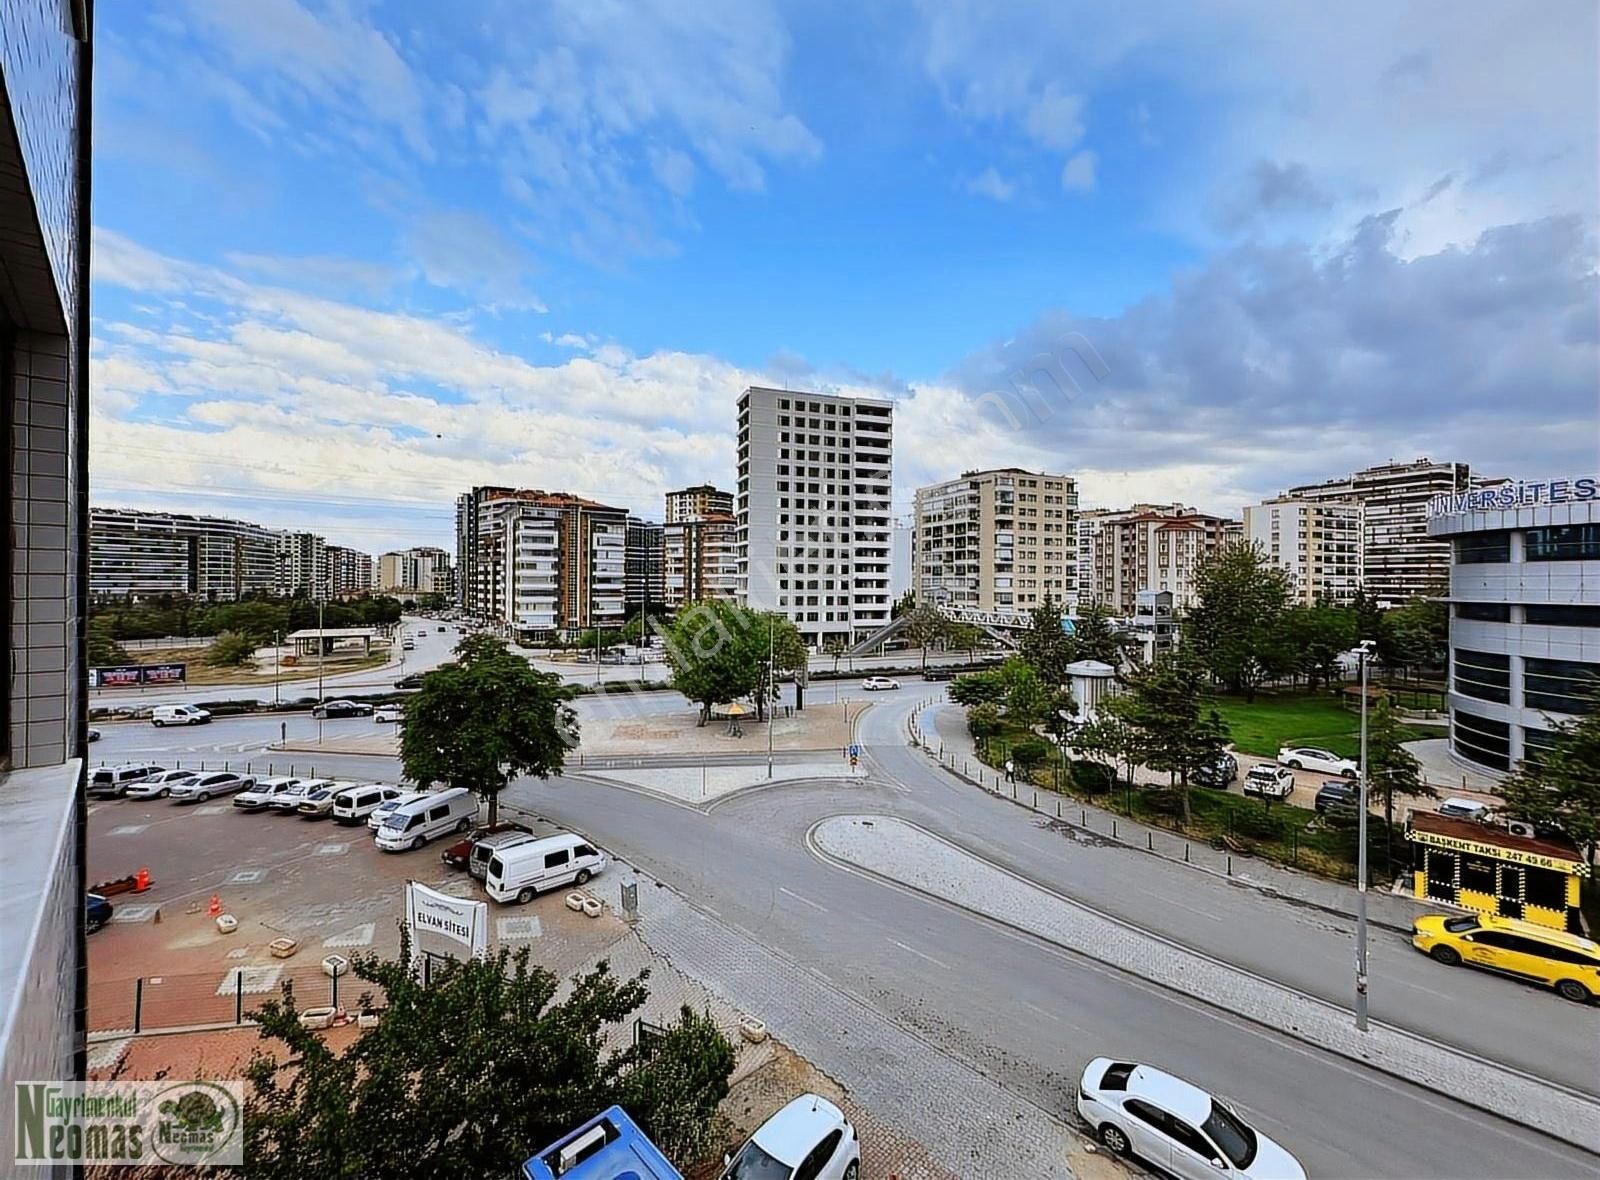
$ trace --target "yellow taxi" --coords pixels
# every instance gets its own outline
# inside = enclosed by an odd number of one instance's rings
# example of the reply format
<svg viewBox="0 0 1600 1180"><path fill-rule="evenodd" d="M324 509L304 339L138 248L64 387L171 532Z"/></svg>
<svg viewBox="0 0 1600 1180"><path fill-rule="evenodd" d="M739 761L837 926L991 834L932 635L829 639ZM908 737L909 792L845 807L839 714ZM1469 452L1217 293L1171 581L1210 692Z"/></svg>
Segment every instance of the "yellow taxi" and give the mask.
<svg viewBox="0 0 1600 1180"><path fill-rule="evenodd" d="M1600 945L1591 939L1522 921L1482 914L1456 917L1426 916L1414 920L1412 946L1447 966L1466 964L1541 983L1554 988L1563 998L1584 1004L1600 994Z"/></svg>

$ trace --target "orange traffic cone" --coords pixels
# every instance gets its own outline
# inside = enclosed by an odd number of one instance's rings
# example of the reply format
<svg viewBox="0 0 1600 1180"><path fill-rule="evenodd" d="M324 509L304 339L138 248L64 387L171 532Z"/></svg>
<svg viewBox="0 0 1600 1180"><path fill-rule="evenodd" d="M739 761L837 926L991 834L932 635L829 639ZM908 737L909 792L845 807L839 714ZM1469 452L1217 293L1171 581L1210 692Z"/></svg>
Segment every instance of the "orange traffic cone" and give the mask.
<svg viewBox="0 0 1600 1180"><path fill-rule="evenodd" d="M209 916L215 917L221 914L222 908L219 895L213 894L210 900L208 912Z"/></svg>
<svg viewBox="0 0 1600 1180"><path fill-rule="evenodd" d="M141 867L136 874L134 889L135 892L144 892L149 888L150 882L150 875L147 867Z"/></svg>

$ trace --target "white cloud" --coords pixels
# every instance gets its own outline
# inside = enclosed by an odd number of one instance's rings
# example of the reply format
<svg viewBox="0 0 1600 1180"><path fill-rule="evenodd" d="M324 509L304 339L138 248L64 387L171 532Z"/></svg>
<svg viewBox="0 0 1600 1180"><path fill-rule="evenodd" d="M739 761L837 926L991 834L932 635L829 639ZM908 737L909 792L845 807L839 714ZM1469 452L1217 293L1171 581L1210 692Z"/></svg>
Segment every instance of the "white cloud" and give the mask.
<svg viewBox="0 0 1600 1180"><path fill-rule="evenodd" d="M1093 190L1096 184L1097 155L1094 151L1085 149L1078 152L1068 159L1061 172L1061 186L1068 191L1085 192Z"/></svg>
<svg viewBox="0 0 1600 1180"><path fill-rule="evenodd" d="M1002 176L992 165L978 175L968 179L964 186L967 192L973 195L982 196L998 202L1007 202L1015 195L1017 188L1015 184Z"/></svg>
<svg viewBox="0 0 1600 1180"><path fill-rule="evenodd" d="M326 289L339 293L357 292L370 296L382 296L392 289L399 277L395 268L381 263L323 255L305 256L283 256L230 252L224 258L234 268L274 281Z"/></svg>
<svg viewBox="0 0 1600 1180"><path fill-rule="evenodd" d="M1032 103L1023 121L1026 131L1035 142L1044 147L1059 150L1069 149L1083 137L1084 129L1082 118L1083 100L1078 95L1064 94L1054 84L1045 86L1044 92Z"/></svg>
<svg viewBox="0 0 1600 1180"><path fill-rule="evenodd" d="M453 289L484 300L497 307L547 311L543 302L524 287L524 275L531 266L525 251L486 216L463 210L441 210L422 214L414 220L406 236L407 252L415 258L426 280L435 286Z"/></svg>

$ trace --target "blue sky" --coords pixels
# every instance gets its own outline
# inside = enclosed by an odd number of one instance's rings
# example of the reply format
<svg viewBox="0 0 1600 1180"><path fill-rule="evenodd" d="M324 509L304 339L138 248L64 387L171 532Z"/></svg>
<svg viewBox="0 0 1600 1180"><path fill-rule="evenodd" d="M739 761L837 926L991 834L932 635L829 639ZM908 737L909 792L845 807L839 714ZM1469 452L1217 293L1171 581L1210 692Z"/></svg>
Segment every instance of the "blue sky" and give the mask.
<svg viewBox="0 0 1600 1180"><path fill-rule="evenodd" d="M371 549L448 540L454 491L483 480L575 490L657 515L666 488L732 476L732 400L753 380L896 397L896 497L967 466L1015 463L1079 473L1085 504L1176 498L1224 512L1291 483L1394 457L1463 458L1488 472L1533 475L1595 467L1596 14L1591 4L1218 5L1199 13L1162 5L832 4L391 3L156 1L102 7L96 81L95 496L101 501L233 512ZM1098 363L1040 395L1027 377L1087 347Z"/></svg>

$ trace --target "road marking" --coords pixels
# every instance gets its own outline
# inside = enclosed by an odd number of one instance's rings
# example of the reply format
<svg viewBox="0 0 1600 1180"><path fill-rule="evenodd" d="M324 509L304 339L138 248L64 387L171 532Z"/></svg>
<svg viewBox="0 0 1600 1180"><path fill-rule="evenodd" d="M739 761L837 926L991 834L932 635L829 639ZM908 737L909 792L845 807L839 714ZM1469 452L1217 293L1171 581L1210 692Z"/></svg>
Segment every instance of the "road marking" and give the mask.
<svg viewBox="0 0 1600 1180"><path fill-rule="evenodd" d="M147 824L136 824L132 825L125 825L114 828L105 833L109 836L123 836L136 835L147 829L151 825Z"/></svg>
<svg viewBox="0 0 1600 1180"><path fill-rule="evenodd" d="M945 970L950 970L949 966L936 958L899 941L891 939L890 943L910 953L926 960Z"/></svg>
<svg viewBox="0 0 1600 1180"><path fill-rule="evenodd" d="M233 968L223 978L216 991L217 996L228 996L240 991L247 993L263 993L275 990L282 969L279 965Z"/></svg>
<svg viewBox="0 0 1600 1180"><path fill-rule="evenodd" d="M236 871L223 883L229 885L235 885L252 884L261 881L266 873L266 869L247 869Z"/></svg>
<svg viewBox="0 0 1600 1180"><path fill-rule="evenodd" d="M326 856L343 854L350 846L346 843L326 843L317 845L312 851L312 855L319 856Z"/></svg>
<svg viewBox="0 0 1600 1180"><path fill-rule="evenodd" d="M194 814L207 816L224 814L231 810L231 806L227 804L204 804L195 809Z"/></svg>
<svg viewBox="0 0 1600 1180"><path fill-rule="evenodd" d="M132 1041L131 1036L99 1043L89 1049L86 1061L87 1068L93 1070L110 1069L117 1064Z"/></svg>
<svg viewBox="0 0 1600 1180"><path fill-rule="evenodd" d="M356 925L345 931L325 938L322 944L326 948L367 946L373 942L375 934L375 922Z"/></svg>
<svg viewBox="0 0 1600 1180"><path fill-rule="evenodd" d="M497 939L501 942L520 940L529 940L542 937L542 926L537 916L514 916L497 918Z"/></svg>
<svg viewBox="0 0 1600 1180"><path fill-rule="evenodd" d="M1171 905L1211 921L1223 921L1220 917L1214 914L1185 904L1176 900L1168 899L1167 904Z"/></svg>
<svg viewBox="0 0 1600 1180"><path fill-rule="evenodd" d="M153 918L160 907L156 904L125 904L116 906L113 911L111 921L119 923L135 923L147 921Z"/></svg>
<svg viewBox="0 0 1600 1180"><path fill-rule="evenodd" d="M796 900L821 912L828 913L827 908L784 887L779 887L779 892L788 896Z"/></svg>
<svg viewBox="0 0 1600 1180"><path fill-rule="evenodd" d="M1050 1020L1058 1023L1062 1023L1062 1018L1056 1014L1040 1006L1028 1001L1023 1001L1025 1007L1038 1014Z"/></svg>

